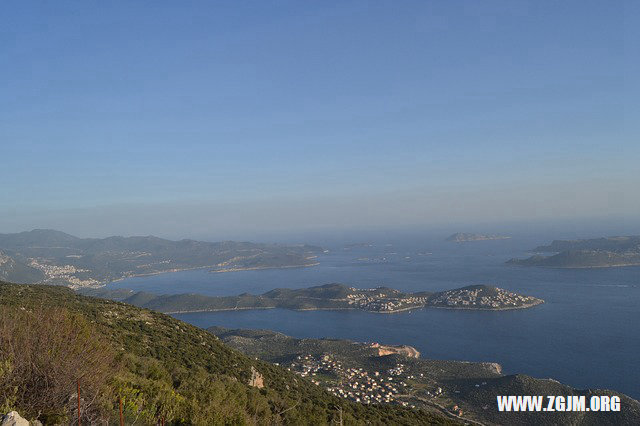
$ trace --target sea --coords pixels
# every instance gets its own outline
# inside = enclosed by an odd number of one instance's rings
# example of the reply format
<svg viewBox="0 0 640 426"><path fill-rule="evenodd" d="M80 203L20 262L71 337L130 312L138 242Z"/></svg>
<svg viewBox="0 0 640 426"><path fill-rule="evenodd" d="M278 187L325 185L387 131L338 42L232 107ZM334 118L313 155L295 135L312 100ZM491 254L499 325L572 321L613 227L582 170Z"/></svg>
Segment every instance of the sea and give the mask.
<svg viewBox="0 0 640 426"><path fill-rule="evenodd" d="M551 236L521 234L510 239L457 243L444 241L446 235L428 235L404 233L400 235L383 234L360 240L342 238L326 239L321 243L328 251L317 258L319 265L312 267L215 273L202 269L125 279L108 286L162 294L195 293L217 296L247 293L259 294L275 288L299 288L332 283L340 283L359 288L386 286L407 292L444 290L478 284L488 284L544 299L544 304L528 309L504 311L476 311L427 308L392 314L380 314L357 311L292 311L279 309L175 314L176 318L204 328L216 325L231 328L270 329L299 338L338 338L364 342L411 345L420 351L423 358L492 362L501 364L505 374L521 373L540 378L551 378L578 388L612 389L640 400L640 267L577 269L559 269L513 266L504 263L511 258L529 256L533 247L550 242Z"/></svg>

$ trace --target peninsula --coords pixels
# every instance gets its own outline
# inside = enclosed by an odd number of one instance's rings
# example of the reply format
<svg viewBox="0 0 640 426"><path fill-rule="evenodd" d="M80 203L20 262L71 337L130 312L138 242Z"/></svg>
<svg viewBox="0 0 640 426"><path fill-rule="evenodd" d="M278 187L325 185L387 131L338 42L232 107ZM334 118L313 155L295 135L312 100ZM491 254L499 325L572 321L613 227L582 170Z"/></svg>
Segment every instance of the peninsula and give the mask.
<svg viewBox="0 0 640 426"><path fill-rule="evenodd" d="M640 404L636 400L611 390L580 390L551 379L540 379L521 374L505 375L500 365L492 362L471 362L422 358L419 352L410 346L390 346L375 342L357 342L335 339L298 339L268 330L247 330L212 327L207 330L219 337L220 341L252 358L257 358L281 366L334 395L358 403L377 406L401 406L428 411L462 421L466 424L529 424L534 425L569 424L635 424L640 418ZM584 396L587 402L592 395L619 395L623 407L620 412L592 413L585 420L584 413L570 411L562 412L532 412L508 413L489 408L491 403L495 403L495 395L573 395Z"/></svg>
<svg viewBox="0 0 640 426"><path fill-rule="evenodd" d="M491 286L477 285L433 293L426 292L404 293L392 288L382 287L367 289L359 289L341 284L328 284L302 289L275 289L258 296L246 293L235 296L216 297L194 294L157 295L144 292L135 292L124 289L111 290L107 288L95 289L87 289L81 292L86 295L116 300L165 313L208 312L236 310L281 308L295 310L359 310L377 313L394 313L427 307L458 309L499 310L528 308L543 303L543 300L530 296L521 295Z"/></svg>
<svg viewBox="0 0 640 426"><path fill-rule="evenodd" d="M634 266L640 265L640 236L621 236L593 239L567 240L555 240L551 244L535 248L536 255L523 259L512 258L506 264L525 266L538 266L556 268L592 268ZM547 256L539 253L552 253Z"/></svg>

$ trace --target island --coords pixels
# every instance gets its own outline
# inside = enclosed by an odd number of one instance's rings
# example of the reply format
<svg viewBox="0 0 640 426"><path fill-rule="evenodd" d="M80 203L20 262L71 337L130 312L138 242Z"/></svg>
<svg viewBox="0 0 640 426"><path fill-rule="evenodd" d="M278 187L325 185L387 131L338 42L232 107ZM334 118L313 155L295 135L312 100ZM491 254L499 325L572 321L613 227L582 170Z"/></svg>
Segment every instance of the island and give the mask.
<svg viewBox="0 0 640 426"><path fill-rule="evenodd" d="M426 359L413 347L404 345L388 345L378 342L358 342L336 339L297 339L274 331L233 329L212 326L208 331L214 334L225 344L245 354L283 367L323 389L341 398L368 405L396 405L434 412L462 421L466 424L582 424L584 413L568 411L548 412L500 412L495 408L496 395L570 395L583 396L587 402L592 395L619 395L623 407L620 412L592 413L587 424L634 424L640 417L640 404L636 400L611 390L580 390L550 379L540 379L521 374L504 375L501 365L493 362L473 362Z"/></svg>
<svg viewBox="0 0 640 426"><path fill-rule="evenodd" d="M115 236L104 238L79 238L56 230L34 230L13 234L0 234L0 279L20 283L33 283L63 285L73 288L96 287L129 277L149 275L192 269L207 268L214 272L225 272L273 268L308 267L318 265L317 256L324 251L321 247L309 245L285 245L227 241L219 242L208 242L186 239L174 241L152 236L139 236L127 237Z"/></svg>
<svg viewBox="0 0 640 426"><path fill-rule="evenodd" d="M635 266L640 266L640 236L619 236L603 238L572 240L556 240L545 246L540 246L534 249L535 255L522 259L514 258L509 260L506 264L522 266L536 266L558 268L593 268ZM552 253L547 255L539 253Z"/></svg>
<svg viewBox="0 0 640 426"><path fill-rule="evenodd" d="M125 289L84 289L81 294L115 300L166 313L208 312L256 309L270 309L277 308L303 311L308 310L358 310L376 313L390 314L427 307L457 309L498 310L529 308L541 304L544 300L531 296L525 296L487 285L476 285L434 293L426 292L406 293L387 287L360 289L336 283L300 289L275 289L260 295L244 293L237 296L228 296L220 297L191 294L157 295L145 292L135 292Z"/></svg>
<svg viewBox="0 0 640 426"><path fill-rule="evenodd" d="M512 237L502 235L488 234L462 233L455 233L448 237L445 241L452 242L470 242L475 241L496 240L500 240L509 239Z"/></svg>

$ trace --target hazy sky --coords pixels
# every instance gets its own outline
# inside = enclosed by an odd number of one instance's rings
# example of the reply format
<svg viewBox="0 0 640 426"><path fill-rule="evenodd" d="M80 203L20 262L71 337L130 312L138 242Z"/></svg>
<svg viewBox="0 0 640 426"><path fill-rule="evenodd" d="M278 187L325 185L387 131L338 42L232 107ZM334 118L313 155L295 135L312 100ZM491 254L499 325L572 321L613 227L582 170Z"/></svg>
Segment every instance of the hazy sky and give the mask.
<svg viewBox="0 0 640 426"><path fill-rule="evenodd" d="M639 12L638 2L574 1L245 1L241 2L145 1L15 1L2 2L0 23L0 233L47 227L85 235L133 234L234 236L262 230L489 222L558 218L633 217L640 216Z"/></svg>

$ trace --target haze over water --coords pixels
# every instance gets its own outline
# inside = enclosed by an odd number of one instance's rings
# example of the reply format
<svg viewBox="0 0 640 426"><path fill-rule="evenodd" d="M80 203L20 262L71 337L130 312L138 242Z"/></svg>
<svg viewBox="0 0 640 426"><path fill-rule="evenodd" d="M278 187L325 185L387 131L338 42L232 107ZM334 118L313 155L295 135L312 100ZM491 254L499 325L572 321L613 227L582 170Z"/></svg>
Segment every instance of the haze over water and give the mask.
<svg viewBox="0 0 640 426"><path fill-rule="evenodd" d="M348 247L344 243L328 245L330 252L319 257L320 265L312 268L260 270L217 274L209 273L206 269L127 279L110 285L159 293L196 293L212 295L234 295L246 292L257 294L279 287L297 288L336 282L363 288L383 285L410 292L426 290L437 291L475 284L488 284L544 299L545 304L529 309L497 312L426 309L387 315L356 311L310 311L300 312L276 309L228 312L178 314L178 318L201 327L216 325L233 328L259 328L276 330L295 337L325 337L412 345L422 352L422 358L429 358L499 362L507 373L523 373L542 378L550 377L579 388L610 388L640 399L640 326L637 308L640 304L640 267L589 269L555 269L514 267L503 264L511 257L525 256L530 249L551 239L546 236L517 237L509 240L456 243L444 243L441 236L428 238L403 236L349 242L365 242L372 245Z"/></svg>

